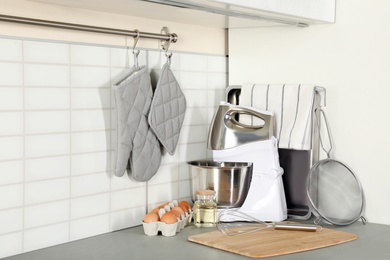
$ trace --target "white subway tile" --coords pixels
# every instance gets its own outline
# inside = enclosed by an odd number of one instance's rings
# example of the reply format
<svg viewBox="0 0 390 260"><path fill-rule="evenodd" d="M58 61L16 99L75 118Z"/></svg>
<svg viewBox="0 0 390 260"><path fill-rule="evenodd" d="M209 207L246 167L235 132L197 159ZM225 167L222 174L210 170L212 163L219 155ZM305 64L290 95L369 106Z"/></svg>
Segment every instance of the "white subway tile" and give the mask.
<svg viewBox="0 0 390 260"><path fill-rule="evenodd" d="M110 87L110 69L105 67L87 67L71 66L71 86L76 87L93 87L97 88L104 87Z"/></svg>
<svg viewBox="0 0 390 260"><path fill-rule="evenodd" d="M148 181L148 185L153 185L157 184L174 182L178 181L178 175L179 173L178 164L170 164L166 165L161 165L158 171L154 177L150 180Z"/></svg>
<svg viewBox="0 0 390 260"><path fill-rule="evenodd" d="M48 179L53 178L57 178L66 177L70 175L70 156L60 156L56 157L52 157L33 159L26 159L25 164L25 181L34 181Z"/></svg>
<svg viewBox="0 0 390 260"><path fill-rule="evenodd" d="M1 222L0 229L0 234L2 234L12 232L19 231L23 229L23 209L21 208L18 208L9 210L1 211L0 212L0 224Z"/></svg>
<svg viewBox="0 0 390 260"><path fill-rule="evenodd" d="M6 257L22 253L23 251L23 235L22 231L17 233L13 233L1 236L0 237L0 258Z"/></svg>
<svg viewBox="0 0 390 260"><path fill-rule="evenodd" d="M0 123L1 121L0 128L0 135L19 135L23 134L23 113L21 112L0 112Z"/></svg>
<svg viewBox="0 0 390 260"><path fill-rule="evenodd" d="M0 86L22 86L23 82L23 68L22 64L16 63L0 63L0 72L1 70L0 77Z"/></svg>
<svg viewBox="0 0 390 260"><path fill-rule="evenodd" d="M204 90L184 90L183 88L183 92L184 94L186 99L187 107L191 108L198 107L196 108L203 107L207 107L207 96L206 98L207 92Z"/></svg>
<svg viewBox="0 0 390 260"><path fill-rule="evenodd" d="M132 46L128 49L124 48L111 48L111 66L116 67L126 68L126 66L131 67L135 66L134 65L134 58L132 50ZM147 64L146 59L147 51L143 50L140 50L140 52L138 56L138 60L139 66L143 66Z"/></svg>
<svg viewBox="0 0 390 260"><path fill-rule="evenodd" d="M63 178L61 179L49 180L29 183L25 184L25 204L27 205L32 204L52 201L57 200L68 199L70 191L69 186L69 178Z"/></svg>
<svg viewBox="0 0 390 260"><path fill-rule="evenodd" d="M210 90L212 91L207 91L208 101L208 107L215 107L219 105L221 101L226 101L226 97L225 90Z"/></svg>
<svg viewBox="0 0 390 260"><path fill-rule="evenodd" d="M110 224L110 228L113 232L114 231L126 228L137 226L141 224L146 212L145 206L140 206L142 207L137 207L126 210L119 211L111 213Z"/></svg>
<svg viewBox="0 0 390 260"><path fill-rule="evenodd" d="M0 153L0 160L16 159L20 159L23 158L23 137L0 137L0 148L1 146Z"/></svg>
<svg viewBox="0 0 390 260"><path fill-rule="evenodd" d="M30 158L33 157L49 156L69 154L70 150L70 134L54 134L50 135L25 136L25 149L26 157Z"/></svg>
<svg viewBox="0 0 390 260"><path fill-rule="evenodd" d="M69 86L69 66L56 65L32 64L24 64L24 80L25 86L47 87L65 87Z"/></svg>
<svg viewBox="0 0 390 260"><path fill-rule="evenodd" d="M166 63L168 59L167 59L165 51L148 51L148 68L150 69L159 71ZM179 70L180 68L180 55L182 54L177 53L173 53L171 57L170 64L171 71L172 70Z"/></svg>
<svg viewBox="0 0 390 260"><path fill-rule="evenodd" d="M44 109L66 109L70 108L70 92L69 88L25 88L25 110Z"/></svg>
<svg viewBox="0 0 390 260"><path fill-rule="evenodd" d="M9 184L18 183L23 181L23 160L17 160L15 161L10 161L0 162L0 185L4 185Z"/></svg>
<svg viewBox="0 0 390 260"><path fill-rule="evenodd" d="M207 71L207 66L208 64L206 55L196 54L180 54L180 70L185 71L200 71L204 72Z"/></svg>
<svg viewBox="0 0 390 260"><path fill-rule="evenodd" d="M69 223L61 223L53 225L24 231L24 247L25 251L30 251L68 242L69 232Z"/></svg>
<svg viewBox="0 0 390 260"><path fill-rule="evenodd" d="M23 88L19 87L1 87L0 90L0 110L22 110L23 108ZM1 82L0 85L2 84Z"/></svg>
<svg viewBox="0 0 390 260"><path fill-rule="evenodd" d="M0 39L0 60L5 61L21 61L23 56L22 55L22 42L21 40L7 39Z"/></svg>
<svg viewBox="0 0 390 260"><path fill-rule="evenodd" d="M102 108L110 108L111 104L110 105L110 100L111 90L106 88L98 88L84 89L86 88L77 89L73 88L71 91L71 107L74 108L79 109Z"/></svg>
<svg viewBox="0 0 390 260"><path fill-rule="evenodd" d="M183 125L186 126L193 125L206 124L207 120L207 108L203 107L193 107L191 108L187 108L186 111L184 120Z"/></svg>
<svg viewBox="0 0 390 260"><path fill-rule="evenodd" d="M207 157L206 154L207 147L206 143L196 143L192 144L183 144L179 145L180 151L180 161L183 162L195 160L204 159Z"/></svg>
<svg viewBox="0 0 390 260"><path fill-rule="evenodd" d="M211 72L219 72L226 73L227 71L227 61L228 61L226 57L218 56L209 56L207 57L208 63L208 71Z"/></svg>
<svg viewBox="0 0 390 260"><path fill-rule="evenodd" d="M22 183L17 185L1 186L0 189L0 198L2 198L0 201L0 210L3 209L11 208L15 207L19 207L23 205L23 187Z"/></svg>
<svg viewBox="0 0 390 260"><path fill-rule="evenodd" d="M67 132L70 130L70 111L44 111L40 112L25 112L25 122L26 134L56 133Z"/></svg>
<svg viewBox="0 0 390 260"><path fill-rule="evenodd" d="M178 182L175 182L171 183L167 183L155 185L150 185L148 188L148 203L157 203L163 201L170 201L176 199L178 199L179 194L178 189Z"/></svg>
<svg viewBox="0 0 390 260"><path fill-rule="evenodd" d="M66 201L62 201L31 206L25 207L25 213L24 222L25 228L30 228L63 222L68 221L69 219L69 203L66 199Z"/></svg>
<svg viewBox="0 0 390 260"><path fill-rule="evenodd" d="M208 142L207 141L208 133L208 126L206 125L195 125L191 126L184 126L182 127L179 139L179 143L183 144L184 143Z"/></svg>
<svg viewBox="0 0 390 260"><path fill-rule="evenodd" d="M50 63L65 64L69 63L69 44L56 43L37 41L24 41L23 48L24 46L23 58L24 56L24 61L31 62L39 62Z"/></svg>
<svg viewBox="0 0 390 260"><path fill-rule="evenodd" d="M186 89L206 90L208 86L208 77L207 73L203 72L180 72L180 79L179 83L181 88L185 90Z"/></svg>
<svg viewBox="0 0 390 260"><path fill-rule="evenodd" d="M87 45L72 45L70 46L71 54L71 64L82 65L107 66L111 65L110 64L110 48L106 47L93 46Z"/></svg>
<svg viewBox="0 0 390 260"><path fill-rule="evenodd" d="M208 89L211 90L226 90L227 84L227 74L225 73L209 73L208 76Z"/></svg>
<svg viewBox="0 0 390 260"><path fill-rule="evenodd" d="M71 168L72 175L76 175L92 173L103 172L109 171L109 163L110 157L109 159L110 153L108 152L100 152L96 153L90 153L86 154L72 155L72 170Z"/></svg>
<svg viewBox="0 0 390 260"><path fill-rule="evenodd" d="M111 211L121 210L144 205L146 206L146 191L145 187L139 187L137 188L129 189L113 192L111 194Z"/></svg>
<svg viewBox="0 0 390 260"><path fill-rule="evenodd" d="M109 194L107 193L105 194L101 194L93 196L84 197L76 199L71 200L71 219L75 219L90 216L99 214L108 213L109 211Z"/></svg>
<svg viewBox="0 0 390 260"><path fill-rule="evenodd" d="M72 133L72 152L75 153L92 152L105 151L109 149L110 145L110 132L102 131L97 132L77 133Z"/></svg>
<svg viewBox="0 0 390 260"><path fill-rule="evenodd" d="M105 173L96 173L98 174L93 174L81 176L73 177L71 180L71 193L72 197L76 197L81 196L93 194L105 192L109 191L110 185L110 180L107 174Z"/></svg>
<svg viewBox="0 0 390 260"><path fill-rule="evenodd" d="M81 131L102 130L110 129L110 110L84 110L80 111L72 111L72 131Z"/></svg>
<svg viewBox="0 0 390 260"><path fill-rule="evenodd" d="M117 190L130 189L138 187L141 188L146 189L146 183L144 182L138 182L130 178L126 172L123 176L119 177L115 176L112 175L111 180L111 190L113 191Z"/></svg>
<svg viewBox="0 0 390 260"><path fill-rule="evenodd" d="M83 219L72 221L70 225L70 238L71 240L75 240L93 236L106 233L110 231L109 228L109 214L103 214L105 215L101 215Z"/></svg>
<svg viewBox="0 0 390 260"><path fill-rule="evenodd" d="M166 60L164 56L165 52L161 51L148 51L148 68L151 70L160 70L165 63Z"/></svg>
<svg viewBox="0 0 390 260"><path fill-rule="evenodd" d="M188 164L186 163L188 162L183 162L179 164L179 170L180 174L179 175L179 179L180 181L187 180L191 179L190 169ZM210 157L205 157L208 158L212 158ZM202 159L204 158L199 158Z"/></svg>
<svg viewBox="0 0 390 260"><path fill-rule="evenodd" d="M162 150L162 158L161 165L169 164L173 164L178 163L179 159L179 151L177 147L176 146L175 153L173 155L169 155L165 149Z"/></svg>
<svg viewBox="0 0 390 260"><path fill-rule="evenodd" d="M191 185L190 180L184 180L179 182L179 198L187 198L192 196L191 191Z"/></svg>

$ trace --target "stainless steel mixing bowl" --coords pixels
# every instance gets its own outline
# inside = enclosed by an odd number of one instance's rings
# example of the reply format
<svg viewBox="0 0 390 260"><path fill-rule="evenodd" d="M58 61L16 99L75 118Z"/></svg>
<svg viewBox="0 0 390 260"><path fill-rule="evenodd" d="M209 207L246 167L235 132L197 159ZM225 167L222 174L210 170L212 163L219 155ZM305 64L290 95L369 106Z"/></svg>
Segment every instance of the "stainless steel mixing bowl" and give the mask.
<svg viewBox="0 0 390 260"><path fill-rule="evenodd" d="M216 193L216 198L217 208L241 207L245 199L249 189L252 176L252 163L248 162L220 162L209 160L201 160L199 161L191 161L186 163L189 165L191 180L191 192L193 201L196 201L196 191L205 189L214 190Z"/></svg>

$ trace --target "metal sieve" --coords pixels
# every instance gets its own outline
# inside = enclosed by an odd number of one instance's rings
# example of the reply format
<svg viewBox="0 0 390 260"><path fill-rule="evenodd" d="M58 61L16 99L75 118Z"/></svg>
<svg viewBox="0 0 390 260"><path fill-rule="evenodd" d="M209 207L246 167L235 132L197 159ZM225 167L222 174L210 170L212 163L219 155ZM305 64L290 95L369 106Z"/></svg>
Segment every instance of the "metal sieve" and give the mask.
<svg viewBox="0 0 390 260"><path fill-rule="evenodd" d="M325 124L329 142L329 148L327 151L324 147L320 132L320 140L321 148L327 153L327 159L321 160L314 165L309 172L306 183L306 191L309 202L309 206L316 217L314 223L318 224L322 219L331 224L342 226L349 225L355 222L360 218L365 225L366 220L362 215L365 203L363 189L357 177L350 168L341 162L330 158L330 153L332 149L332 143L327 119L323 110L320 108L319 115L317 122L319 128L322 115Z"/></svg>

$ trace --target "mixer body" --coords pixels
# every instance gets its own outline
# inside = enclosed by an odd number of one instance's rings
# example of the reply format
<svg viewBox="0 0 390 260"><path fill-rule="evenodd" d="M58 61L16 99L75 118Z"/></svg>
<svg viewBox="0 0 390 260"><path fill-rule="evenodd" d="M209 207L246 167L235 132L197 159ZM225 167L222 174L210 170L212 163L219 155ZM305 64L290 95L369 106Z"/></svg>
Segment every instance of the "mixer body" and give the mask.
<svg viewBox="0 0 390 260"><path fill-rule="evenodd" d="M277 140L274 136L274 117L272 113L256 109L252 107L239 106L226 103L222 103L215 114L209 130L208 147L212 154L213 160L217 161L234 162L249 162L253 163L253 170L252 177L248 193L244 202L239 210L252 217L262 221L272 221L276 222L285 220L287 217L287 211L286 202L282 178L283 170L279 164L279 160L277 144ZM246 125L239 122L239 116L252 116L257 118L264 123L254 126ZM240 219L231 219L232 222Z"/></svg>

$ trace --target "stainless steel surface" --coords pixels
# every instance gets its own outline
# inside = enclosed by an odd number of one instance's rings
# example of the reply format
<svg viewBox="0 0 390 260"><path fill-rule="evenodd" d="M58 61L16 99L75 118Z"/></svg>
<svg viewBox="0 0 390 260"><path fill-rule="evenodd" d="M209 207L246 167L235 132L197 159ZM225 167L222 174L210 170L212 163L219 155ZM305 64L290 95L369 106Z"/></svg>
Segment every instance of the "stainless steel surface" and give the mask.
<svg viewBox="0 0 390 260"><path fill-rule="evenodd" d="M210 160L201 160L199 161L192 161L188 162L191 179L191 192L193 201L196 201L196 191L205 189L214 190L216 193L215 197L218 208L239 207L242 205L248 192L252 176L252 163L242 162L218 162Z"/></svg>
<svg viewBox="0 0 390 260"><path fill-rule="evenodd" d="M274 124L275 124L273 115L259 112L249 108L228 104L221 104L214 116L211 123L208 138L208 150L223 150L240 146L240 145L263 140L269 140L274 134ZM263 125L247 125L239 122L239 117L242 115L252 116L263 120Z"/></svg>
<svg viewBox="0 0 390 260"><path fill-rule="evenodd" d="M358 178L352 170L348 166L341 162L330 158L330 153L333 148L332 140L330 134L329 126L327 118L323 110L319 108L319 115L315 121L317 125L323 119L327 135L328 148L325 149L321 133L319 136L321 147L326 154L328 158L318 161L310 170L306 182L306 190L310 208L317 217L315 222L318 223L323 219L329 223L342 226L351 224L360 219L365 224L366 220L362 214L365 206L365 200L362 186Z"/></svg>
<svg viewBox="0 0 390 260"><path fill-rule="evenodd" d="M137 30L132 31L130 30L124 30L104 27L100 27L69 23L58 22L54 21L37 19L23 17L4 15L0 15L0 21L5 22L11 22L31 25L35 25L55 28L64 29L69 29L74 30L91 32L109 34L137 37L138 36L142 38L156 39L165 41L169 41L174 43L178 41L178 37L175 33L167 34L160 34L144 32L141 32Z"/></svg>

